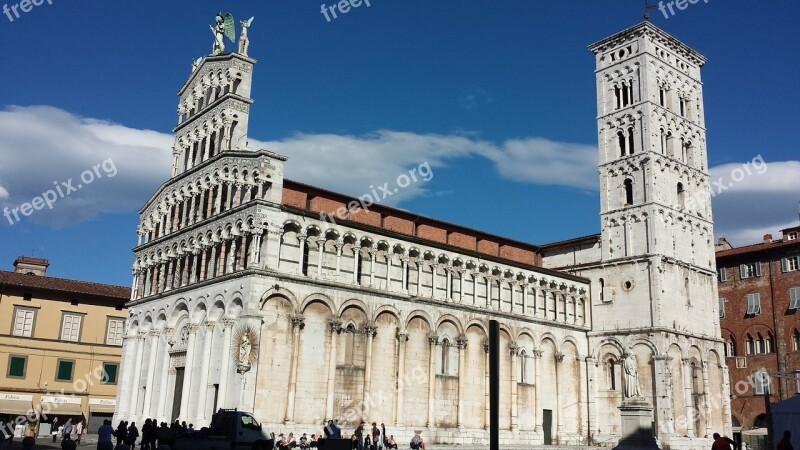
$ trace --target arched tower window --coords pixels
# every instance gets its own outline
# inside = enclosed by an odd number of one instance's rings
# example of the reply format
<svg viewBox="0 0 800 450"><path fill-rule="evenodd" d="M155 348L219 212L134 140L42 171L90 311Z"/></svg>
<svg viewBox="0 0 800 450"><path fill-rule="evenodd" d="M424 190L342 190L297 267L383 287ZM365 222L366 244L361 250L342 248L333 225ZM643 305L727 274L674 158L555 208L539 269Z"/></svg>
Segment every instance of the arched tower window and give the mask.
<svg viewBox="0 0 800 450"><path fill-rule="evenodd" d="M796 351L800 350L800 331L796 330L795 330L793 334L793 350Z"/></svg>
<svg viewBox="0 0 800 450"><path fill-rule="evenodd" d="M662 155L666 155L667 139L667 134L664 128L660 128L660 150Z"/></svg>
<svg viewBox="0 0 800 450"><path fill-rule="evenodd" d="M765 353L773 353L774 351L774 338L771 332L767 334L767 337L765 343Z"/></svg>
<svg viewBox="0 0 800 450"><path fill-rule="evenodd" d="M449 357L450 345L449 341L446 337L441 343L441 373L445 375L449 374Z"/></svg>
<svg viewBox="0 0 800 450"><path fill-rule="evenodd" d="M760 334L762 333L758 333L757 336L755 354L760 354L765 353L765 342L764 337Z"/></svg>
<svg viewBox="0 0 800 450"><path fill-rule="evenodd" d="M624 182L625 198L625 205L628 206L633 204L633 187L632 180L627 178Z"/></svg>
<svg viewBox="0 0 800 450"><path fill-rule="evenodd" d="M621 130L617 132L618 144L618 145L620 156L625 156L626 154L626 141L625 136L622 130Z"/></svg>
<svg viewBox="0 0 800 450"><path fill-rule="evenodd" d="M618 85L614 85L614 92L616 104L616 109L620 109L621 107L621 90L619 86Z"/></svg>
<svg viewBox="0 0 800 450"><path fill-rule="evenodd" d="M624 81L621 83L622 87L622 104L623 106L627 106L630 102L629 95L629 90L627 82Z"/></svg>
<svg viewBox="0 0 800 450"><path fill-rule="evenodd" d="M683 184L679 182L677 185L677 196L679 208L683 209L685 206L685 190Z"/></svg>
<svg viewBox="0 0 800 450"><path fill-rule="evenodd" d="M727 349L727 356L731 357L736 356L736 344L735 339L731 335L726 345Z"/></svg>
<svg viewBox="0 0 800 450"><path fill-rule="evenodd" d="M605 301L604 294L604 279L602 278L599 279L600 289L600 298L601 302Z"/></svg>
<svg viewBox="0 0 800 450"><path fill-rule="evenodd" d="M662 85L659 89L659 102L660 106L665 107L666 107L666 87Z"/></svg>
<svg viewBox="0 0 800 450"><path fill-rule="evenodd" d="M613 358L609 359L607 364L608 368L609 386L609 390L616 390L616 363Z"/></svg>
<svg viewBox="0 0 800 450"><path fill-rule="evenodd" d="M519 383L527 383L526 371L526 367L527 357L525 350L523 348L518 356L519 360Z"/></svg>
<svg viewBox="0 0 800 450"><path fill-rule="evenodd" d="M631 80L629 80L628 85L628 94L629 104L632 104L634 100L633 95L633 81Z"/></svg>
<svg viewBox="0 0 800 450"><path fill-rule="evenodd" d="M634 152L634 131L633 127L629 127L628 130L628 154L632 155Z"/></svg>

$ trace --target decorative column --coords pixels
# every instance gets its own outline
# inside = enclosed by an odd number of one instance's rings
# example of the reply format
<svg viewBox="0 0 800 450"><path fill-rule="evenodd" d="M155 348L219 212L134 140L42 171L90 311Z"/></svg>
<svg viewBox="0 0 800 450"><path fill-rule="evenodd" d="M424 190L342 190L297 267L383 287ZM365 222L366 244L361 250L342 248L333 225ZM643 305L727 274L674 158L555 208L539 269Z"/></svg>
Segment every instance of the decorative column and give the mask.
<svg viewBox="0 0 800 450"><path fill-rule="evenodd" d="M304 317L301 315L294 315L291 319L293 332L292 347L292 354L290 368L290 373L285 424L294 424L295 399L296 395L297 370L299 357L299 348L300 332L304 325Z"/></svg>
<svg viewBox="0 0 800 450"><path fill-rule="evenodd" d="M368 252L369 252L371 260L370 265L370 271L369 276L370 280L369 284L371 288L374 284L374 277L377 251L379 251L377 249L373 247L374 248L370 248Z"/></svg>
<svg viewBox="0 0 800 450"><path fill-rule="evenodd" d="M508 311L514 313L514 294L516 283L515 281L508 281L510 294L509 296L510 300L510 311Z"/></svg>
<svg viewBox="0 0 800 450"><path fill-rule="evenodd" d="M490 382L489 375L490 369L489 348L489 344L488 339L484 341L483 346L485 354L485 423L484 428L488 431L490 424Z"/></svg>
<svg viewBox="0 0 800 450"><path fill-rule="evenodd" d="M457 425L457 429L464 429L465 396L464 392L466 381L465 365L466 363L466 351L468 340L463 336L456 339L456 344L459 351L458 394Z"/></svg>
<svg viewBox="0 0 800 450"><path fill-rule="evenodd" d="M361 255L361 247L357 246L358 245L353 245L353 284L358 284L358 262Z"/></svg>
<svg viewBox="0 0 800 450"><path fill-rule="evenodd" d="M556 397L557 423L556 441L560 444L564 436L565 427L564 425L563 408L562 406L564 402L562 389L564 384L563 374L564 370L562 366L565 356L563 353L555 353L556 369Z"/></svg>
<svg viewBox="0 0 800 450"><path fill-rule="evenodd" d="M430 350L429 367L429 381L428 404L428 414L427 427L430 429L434 427L435 419L434 421L435 409L435 367L436 347L438 344L438 335L431 333L428 338Z"/></svg>
<svg viewBox="0 0 800 450"><path fill-rule="evenodd" d="M234 318L226 317L219 320L223 330L222 339L222 361L220 367L220 376L217 403L219 408L225 408L226 404L229 379L229 376L233 368L231 361L231 350L232 346L231 337L231 331L236 322Z"/></svg>
<svg viewBox="0 0 800 450"><path fill-rule="evenodd" d="M682 359L683 365L683 379L684 397L686 413L686 418L687 436L691 437L695 437L694 426L694 411L692 397L692 373L691 360L687 358Z"/></svg>
<svg viewBox="0 0 800 450"><path fill-rule="evenodd" d="M585 358L586 364L587 388L587 393L586 397L588 413L588 421L592 428L596 429L597 419L596 403L595 399L597 398L596 386L597 372L596 368L597 364L597 360L590 356ZM592 429L588 429L586 433L589 439L589 442L593 442L594 434ZM539 405L536 406L538 412Z"/></svg>
<svg viewBox="0 0 800 450"><path fill-rule="evenodd" d="M509 354L511 358L511 415L511 431L518 431L518 354L519 350L517 345L513 341L509 345Z"/></svg>
<svg viewBox="0 0 800 450"><path fill-rule="evenodd" d="M367 338L364 385L363 390L364 393L363 398L363 410L362 417L368 417L369 413L368 409L370 404L371 380L372 352L373 340L378 328L373 324L366 324L363 331Z"/></svg>
<svg viewBox="0 0 800 450"><path fill-rule="evenodd" d="M179 417L184 420L188 418L189 399L191 398L192 389L192 375L194 360L194 350L196 335L199 328L199 324L188 324L188 336L186 352L186 362L184 374L184 381L182 389L181 404L180 406Z"/></svg>
<svg viewBox="0 0 800 450"><path fill-rule="evenodd" d="M527 314L527 296L528 284L523 282L521 285L522 295L522 309L521 313L524 315Z"/></svg>
<svg viewBox="0 0 800 450"><path fill-rule="evenodd" d="M421 285L422 263L420 257L417 257L415 263L417 267L417 275L416 292L416 296L420 297Z"/></svg>
<svg viewBox="0 0 800 450"><path fill-rule="evenodd" d="M670 432L674 416L672 408L672 402L671 387L673 382L670 367L672 358L666 355L653 355L653 367L655 379L655 390L654 395L656 415L658 419L658 428L663 435L674 434Z"/></svg>
<svg viewBox="0 0 800 450"><path fill-rule="evenodd" d="M432 299L435 297L436 287L437 269L439 265L437 264L432 262L430 265L431 269L431 287L430 298Z"/></svg>
<svg viewBox="0 0 800 450"><path fill-rule="evenodd" d="M344 244L343 240L338 240L335 245L337 254L336 262L336 266L335 279L338 281L342 281L339 279L341 268L341 263L342 251Z"/></svg>
<svg viewBox="0 0 800 450"><path fill-rule="evenodd" d="M162 352L160 372L158 380L159 382L159 388L156 412L156 417L159 422L168 421L165 415L165 410L166 400L170 393L169 390L169 383L170 355L167 347L169 344L174 334L174 328L169 327L165 327L162 332L164 344L166 344Z"/></svg>
<svg viewBox="0 0 800 450"><path fill-rule="evenodd" d="M208 395L209 362L213 359L211 353L213 338L213 331L215 327L215 322L204 322L205 331L203 341L203 352L201 355L201 370L199 382L199 389L194 390L199 394L197 406L197 414L198 422L203 423L207 423L209 418L206 404Z"/></svg>
<svg viewBox="0 0 800 450"><path fill-rule="evenodd" d="M473 305L477 305L477 276L476 272L472 272L471 274L473 285Z"/></svg>
<svg viewBox="0 0 800 450"><path fill-rule="evenodd" d="M130 412L129 403L130 395L124 390L130 386L130 378L132 377L135 352L135 335L123 335L122 352L122 356L120 366L120 381L118 389L118 395L117 412L115 419L120 420L126 418Z"/></svg>
<svg viewBox="0 0 800 450"><path fill-rule="evenodd" d="M323 258L324 254L324 250L326 239L324 238L320 238L316 240L318 248L317 274L316 278L321 280L322 276Z"/></svg>
<svg viewBox="0 0 800 450"><path fill-rule="evenodd" d="M326 419L330 420L333 419L336 369L337 355L337 344L338 336L342 330L342 323L340 319L333 317L329 322L329 326L331 334L329 357L329 365L327 381L326 414Z"/></svg>
<svg viewBox="0 0 800 450"><path fill-rule="evenodd" d="M252 230L251 253L249 268L261 268L261 255L262 235L264 230L260 228L256 228Z"/></svg>
<svg viewBox="0 0 800 450"><path fill-rule="evenodd" d="M405 372L404 374L405 358L405 348L408 338L408 334L407 330L398 330L397 334L398 344L399 342L398 349L397 396L396 417L396 427L399 428L403 426L403 412L404 392Z"/></svg>
<svg viewBox="0 0 800 450"><path fill-rule="evenodd" d="M131 378L129 407L130 417L135 419L139 411L138 406L138 397L141 380L140 381L144 346L144 341L146 336L146 332L139 332L136 337L136 350L135 365L129 368L133 370L133 375Z"/></svg>
<svg viewBox="0 0 800 450"><path fill-rule="evenodd" d="M387 291L390 290L390 286L391 280L390 275L392 264L393 253L389 253L388 250L385 254L386 266L386 283L385 288Z"/></svg>
<svg viewBox="0 0 800 450"><path fill-rule="evenodd" d="M541 393L542 389L541 378L541 360L544 353L540 350L534 350L533 353L534 363L535 399L534 399L536 411L535 418L535 432L539 433L543 433L543 421L542 412Z"/></svg>
<svg viewBox="0 0 800 450"><path fill-rule="evenodd" d="M464 279L465 271L462 265L462 268L458 271L459 277L459 303L463 303L464 301Z"/></svg>
<svg viewBox="0 0 800 450"><path fill-rule="evenodd" d="M492 287L491 277L487 276L486 278L485 276L486 286L486 295L487 293L486 301L486 305L484 305L488 308L492 307L491 285Z"/></svg>
<svg viewBox="0 0 800 450"><path fill-rule="evenodd" d="M231 244L230 245L230 251L227 257L227 262L226 260L227 267L225 272L226 274L234 272L237 268L236 261L237 250L238 248L236 236L232 236L230 239Z"/></svg>
<svg viewBox="0 0 800 450"><path fill-rule="evenodd" d="M711 438L712 434L712 426L711 421L712 413L709 395L710 389L708 366L707 360L702 362L703 392L705 422L705 438Z"/></svg>
<svg viewBox="0 0 800 450"><path fill-rule="evenodd" d="M147 376L145 396L143 410L143 415L146 417L152 417L151 405L153 392L155 371L156 367L156 356L158 352L158 345L160 338L160 330L150 330L148 338L149 344L149 350L150 354L147 369Z"/></svg>

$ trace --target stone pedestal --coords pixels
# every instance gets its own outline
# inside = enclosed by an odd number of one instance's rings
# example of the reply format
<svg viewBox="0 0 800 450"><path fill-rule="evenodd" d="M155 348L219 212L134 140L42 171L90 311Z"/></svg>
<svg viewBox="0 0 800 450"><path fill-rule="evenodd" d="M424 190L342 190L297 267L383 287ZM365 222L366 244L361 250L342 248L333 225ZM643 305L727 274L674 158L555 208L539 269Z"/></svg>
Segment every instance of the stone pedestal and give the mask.
<svg viewBox="0 0 800 450"><path fill-rule="evenodd" d="M655 440L652 427L653 417L653 407L645 398L631 398L625 400L619 408L621 416L622 436L615 450L641 450L652 449L654 450L659 448Z"/></svg>

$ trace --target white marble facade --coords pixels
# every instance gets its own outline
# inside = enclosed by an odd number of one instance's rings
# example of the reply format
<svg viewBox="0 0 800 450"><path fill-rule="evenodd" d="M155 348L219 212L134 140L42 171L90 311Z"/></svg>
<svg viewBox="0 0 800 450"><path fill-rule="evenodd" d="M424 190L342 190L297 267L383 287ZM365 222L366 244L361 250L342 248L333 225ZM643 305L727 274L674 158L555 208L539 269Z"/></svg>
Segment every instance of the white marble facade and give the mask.
<svg viewBox="0 0 800 450"><path fill-rule="evenodd" d="M618 437L624 359L635 360L641 395L653 405L657 436L663 448L702 448L712 431L729 432L727 381L717 320L710 204L699 186L708 181L699 72L703 57L646 22L591 46L597 56L602 234L540 247L541 267L350 222L331 224L310 211L285 206L283 171L286 157L245 147L254 59L235 53L204 58L182 89L171 177L142 208L134 275L116 418L140 422L147 417L206 425L214 408L233 407L250 411L273 431L319 432L324 420L337 417L347 431L362 419L383 422L401 444L422 428L430 442L487 443L488 418L487 328L490 316L501 322L501 443L613 444Z"/></svg>

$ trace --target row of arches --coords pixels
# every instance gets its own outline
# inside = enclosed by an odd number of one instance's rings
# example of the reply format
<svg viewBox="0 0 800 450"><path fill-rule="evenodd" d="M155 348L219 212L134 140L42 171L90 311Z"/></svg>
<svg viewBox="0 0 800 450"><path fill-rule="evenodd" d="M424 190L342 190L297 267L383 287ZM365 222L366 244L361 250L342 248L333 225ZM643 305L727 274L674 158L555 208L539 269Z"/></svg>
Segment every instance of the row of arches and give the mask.
<svg viewBox="0 0 800 450"><path fill-rule="evenodd" d="M194 82L192 86L185 90L179 101L178 112L178 124L182 123L190 118L207 106L229 93L237 94L243 78L241 71L233 67L222 67L218 64L206 63L203 68L203 72L194 76Z"/></svg>

